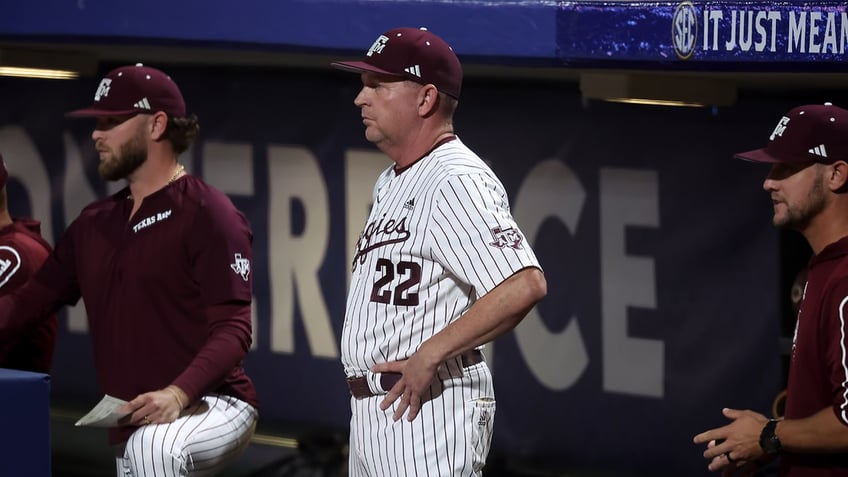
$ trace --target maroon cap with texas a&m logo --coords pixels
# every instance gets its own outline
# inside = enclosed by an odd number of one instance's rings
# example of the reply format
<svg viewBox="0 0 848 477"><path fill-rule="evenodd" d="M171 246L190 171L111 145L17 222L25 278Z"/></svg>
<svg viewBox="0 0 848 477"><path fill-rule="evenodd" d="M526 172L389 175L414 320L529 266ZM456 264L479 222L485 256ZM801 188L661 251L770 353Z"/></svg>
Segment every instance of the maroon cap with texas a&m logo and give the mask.
<svg viewBox="0 0 848 477"><path fill-rule="evenodd" d="M371 46L362 61L343 61L331 63L333 67L358 73L370 72L398 77L422 84L433 84L439 91L458 99L460 95L463 74L461 65L455 53L443 39L423 28L397 28L380 35Z"/></svg>
<svg viewBox="0 0 848 477"><path fill-rule="evenodd" d="M736 158L757 162L774 163L809 164L816 163L831 164L839 160L848 161L848 111L828 103L821 105L805 105L794 108L782 117L773 131L765 148L735 154Z"/></svg>
<svg viewBox="0 0 848 477"><path fill-rule="evenodd" d="M123 66L110 71L101 81L95 93L93 104L87 108L73 111L65 115L72 117L124 116L129 114L164 112L170 117L185 117L186 109L183 97L177 85L168 75L157 69L139 64L132 66Z"/></svg>

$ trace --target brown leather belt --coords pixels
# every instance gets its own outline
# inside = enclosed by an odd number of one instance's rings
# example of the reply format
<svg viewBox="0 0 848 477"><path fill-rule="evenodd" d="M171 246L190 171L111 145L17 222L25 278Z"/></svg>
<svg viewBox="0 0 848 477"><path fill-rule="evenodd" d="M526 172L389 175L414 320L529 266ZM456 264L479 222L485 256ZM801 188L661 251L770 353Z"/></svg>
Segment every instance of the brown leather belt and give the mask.
<svg viewBox="0 0 848 477"><path fill-rule="evenodd" d="M352 396L357 399L361 399L376 396L369 388L366 376L347 377L347 383ZM484 361L483 355L481 351L477 349L473 349L460 354L460 360L464 369L480 363ZM382 389L388 391L401 379L402 375L399 373L381 373L380 378L380 384Z"/></svg>

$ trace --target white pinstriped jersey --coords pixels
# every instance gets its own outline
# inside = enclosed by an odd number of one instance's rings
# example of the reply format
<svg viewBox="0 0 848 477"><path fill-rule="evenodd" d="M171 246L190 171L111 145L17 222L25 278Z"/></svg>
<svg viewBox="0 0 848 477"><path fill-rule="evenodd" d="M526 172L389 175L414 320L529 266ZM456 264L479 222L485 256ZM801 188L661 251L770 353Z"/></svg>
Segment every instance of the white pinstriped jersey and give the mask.
<svg viewBox="0 0 848 477"><path fill-rule="evenodd" d="M425 341L462 315L478 299L516 272L527 267L539 267L538 260L511 215L505 189L493 172L479 157L456 138L437 147L426 156L400 173L391 167L382 173L375 185L372 210L357 244L341 342L342 362L348 376L362 376L376 363L406 359Z"/></svg>

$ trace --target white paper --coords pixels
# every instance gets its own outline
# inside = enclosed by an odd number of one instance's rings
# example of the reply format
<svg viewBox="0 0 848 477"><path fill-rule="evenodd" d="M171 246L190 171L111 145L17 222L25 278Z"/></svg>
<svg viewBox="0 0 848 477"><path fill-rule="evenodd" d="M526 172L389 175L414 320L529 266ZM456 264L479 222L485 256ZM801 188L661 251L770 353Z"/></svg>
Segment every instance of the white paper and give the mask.
<svg viewBox="0 0 848 477"><path fill-rule="evenodd" d="M100 402L85 415L76 422L74 426L109 427L117 427L119 419L130 413L124 412L116 412L118 408L127 402L108 395L104 395Z"/></svg>

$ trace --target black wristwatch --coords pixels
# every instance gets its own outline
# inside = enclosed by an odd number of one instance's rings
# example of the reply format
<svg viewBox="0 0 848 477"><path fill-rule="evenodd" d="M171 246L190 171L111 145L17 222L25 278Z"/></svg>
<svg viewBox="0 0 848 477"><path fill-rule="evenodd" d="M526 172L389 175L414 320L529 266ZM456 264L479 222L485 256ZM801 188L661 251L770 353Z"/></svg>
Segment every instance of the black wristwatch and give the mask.
<svg viewBox="0 0 848 477"><path fill-rule="evenodd" d="M782 447L779 439L775 433L776 426L779 421L778 419L770 419L764 427L761 433L759 443L764 452L769 455L773 455L781 453Z"/></svg>

